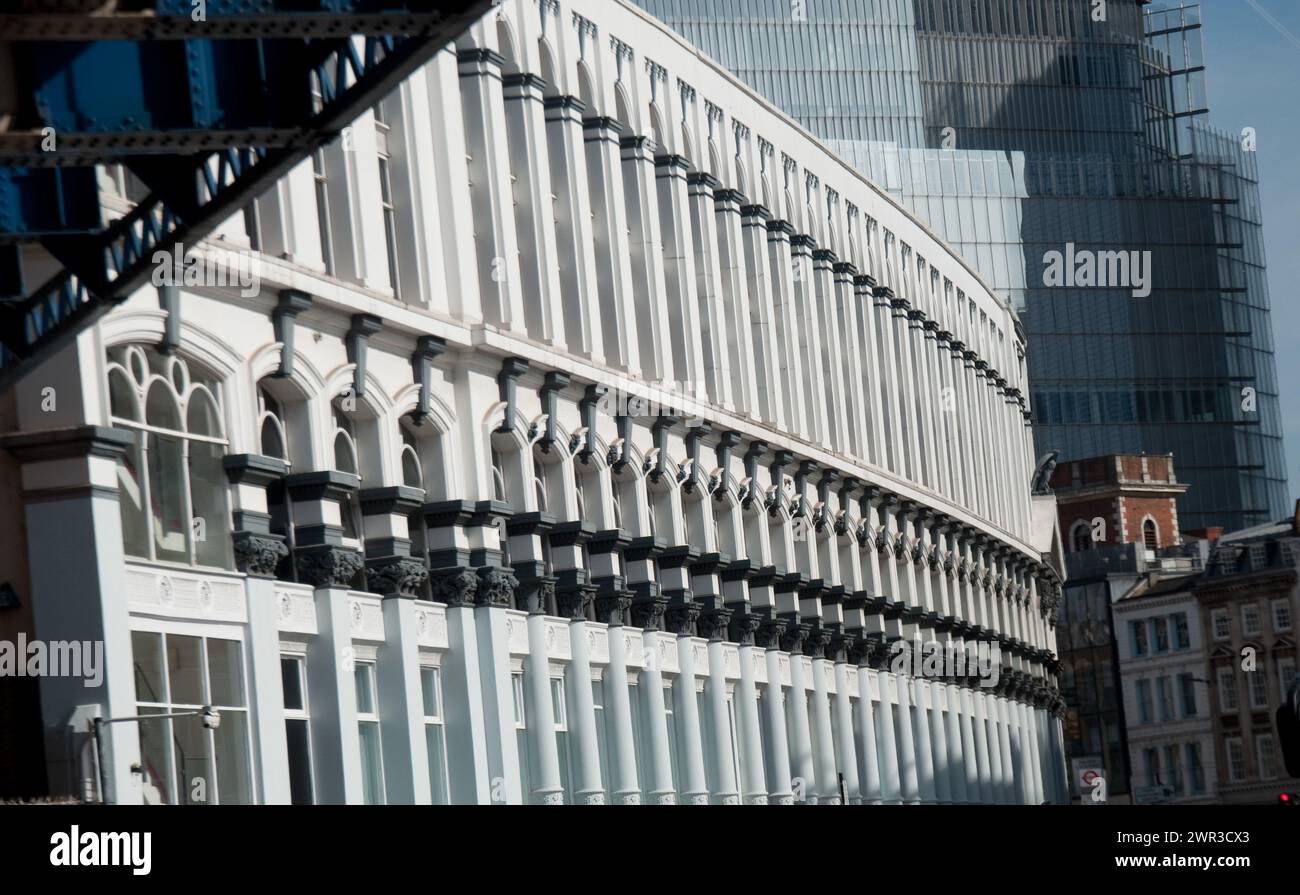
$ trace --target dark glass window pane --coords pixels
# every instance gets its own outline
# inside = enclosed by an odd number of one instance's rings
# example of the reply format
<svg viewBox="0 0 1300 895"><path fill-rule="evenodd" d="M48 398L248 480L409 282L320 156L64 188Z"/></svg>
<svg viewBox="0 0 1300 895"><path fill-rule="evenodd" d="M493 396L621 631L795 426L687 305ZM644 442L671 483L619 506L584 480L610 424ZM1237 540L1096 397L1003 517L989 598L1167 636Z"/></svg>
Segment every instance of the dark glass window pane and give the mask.
<svg viewBox="0 0 1300 895"><path fill-rule="evenodd" d="M153 703L165 703L167 699L163 677L162 638L160 634L135 631L132 635L133 660L135 672L136 700L140 702Z"/></svg>
<svg viewBox="0 0 1300 895"><path fill-rule="evenodd" d="M235 707L244 705L244 698L241 653L241 646L239 642L219 639L207 639L210 684L209 697L211 705Z"/></svg>
<svg viewBox="0 0 1300 895"><path fill-rule="evenodd" d="M252 784L249 748L247 713L242 711L222 711L220 726L212 733L216 762L219 803L226 805L246 805L252 803Z"/></svg>
<svg viewBox="0 0 1300 895"><path fill-rule="evenodd" d="M307 805L314 804L311 763L309 728L309 722L305 719L286 719L286 735L288 751L289 779L291 794L291 803L295 805Z"/></svg>
<svg viewBox="0 0 1300 895"><path fill-rule="evenodd" d="M282 681L284 708L288 710L304 710L304 703L301 672L302 659L295 657L286 657L281 658Z"/></svg>
<svg viewBox="0 0 1300 895"><path fill-rule="evenodd" d="M204 705L202 681L201 652L201 640L195 637L176 635L168 635L166 639L168 672L170 681L170 701L174 704L197 706Z"/></svg>

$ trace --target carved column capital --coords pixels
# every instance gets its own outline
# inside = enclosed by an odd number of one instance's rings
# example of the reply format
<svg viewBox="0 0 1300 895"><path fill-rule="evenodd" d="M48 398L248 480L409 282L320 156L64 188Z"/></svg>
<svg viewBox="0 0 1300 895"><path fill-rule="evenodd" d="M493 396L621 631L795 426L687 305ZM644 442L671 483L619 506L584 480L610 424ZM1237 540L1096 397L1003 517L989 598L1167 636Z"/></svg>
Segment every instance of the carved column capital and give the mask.
<svg viewBox="0 0 1300 895"><path fill-rule="evenodd" d="M353 549L339 546L325 545L312 548L301 548L297 554L297 566L300 578L316 587L350 587L364 564L359 552Z"/></svg>
<svg viewBox="0 0 1300 895"><path fill-rule="evenodd" d="M479 578L475 601L476 605L501 608L512 608L515 589L519 583L512 572L497 566L483 566L476 571Z"/></svg>
<svg viewBox="0 0 1300 895"><path fill-rule="evenodd" d="M452 607L473 606L477 594L478 578L474 571L465 567L450 567L431 570L430 575L432 599Z"/></svg>
<svg viewBox="0 0 1300 895"><path fill-rule="evenodd" d="M282 538L268 534L255 534L249 531L238 531L234 533L233 546L237 570L250 576L268 578L274 577L279 563L290 553Z"/></svg>
<svg viewBox="0 0 1300 895"><path fill-rule="evenodd" d="M368 591L385 596L396 596L412 598L418 595L429 579L429 571L423 562L415 559L403 557L387 557L380 560L367 563L366 572Z"/></svg>

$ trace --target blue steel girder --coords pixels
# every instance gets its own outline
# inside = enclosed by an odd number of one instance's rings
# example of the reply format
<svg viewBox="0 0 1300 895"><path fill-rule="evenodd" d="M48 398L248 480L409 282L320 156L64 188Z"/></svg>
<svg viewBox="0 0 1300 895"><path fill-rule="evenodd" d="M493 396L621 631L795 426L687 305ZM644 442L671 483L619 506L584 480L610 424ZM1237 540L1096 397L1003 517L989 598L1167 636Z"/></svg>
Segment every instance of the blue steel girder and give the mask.
<svg viewBox="0 0 1300 895"><path fill-rule="evenodd" d="M197 152L186 136L156 145L154 153L124 155L126 162L152 192L129 213L96 232L79 232L88 217L83 208L45 212L54 222L39 242L66 267L20 302L0 302L0 385L5 385L41 355L54 350L149 280L155 253L201 240L221 221L259 195L386 94L494 4L489 0L395 3L391 0L316 0L315 7L336 7L328 12L303 12L313 0L208 0L209 25L222 9L293 8L270 27L275 15L244 15L245 37L274 36L275 40L249 40L257 51L190 50L196 30L182 21L101 25L136 38L176 38L189 64L202 67L216 58L256 60L257 79L244 82L244 91L256 90L283 128L236 128ZM215 114L203 123L215 124L223 88L219 84L187 84L191 101ZM40 41L36 21L23 30L20 15L0 15L0 41L16 35ZM21 271L10 270L18 252L0 251L0 287L21 283ZM114 158L111 147L75 147L85 164ZM59 174L72 177L86 168L58 167L52 170L28 169L28 176ZM76 36L89 38L94 27L65 23ZM188 20L189 0L158 0L158 7L183 6ZM369 36L344 36L354 19ZM68 33L47 22L49 38L66 38ZM406 13L383 16L376 9L400 6ZM0 218L5 212L4 178L0 176ZM296 23L299 32L334 36L304 38L285 22ZM118 6L140 5L139 0L119 0ZM321 96L310 100L312 84Z"/></svg>

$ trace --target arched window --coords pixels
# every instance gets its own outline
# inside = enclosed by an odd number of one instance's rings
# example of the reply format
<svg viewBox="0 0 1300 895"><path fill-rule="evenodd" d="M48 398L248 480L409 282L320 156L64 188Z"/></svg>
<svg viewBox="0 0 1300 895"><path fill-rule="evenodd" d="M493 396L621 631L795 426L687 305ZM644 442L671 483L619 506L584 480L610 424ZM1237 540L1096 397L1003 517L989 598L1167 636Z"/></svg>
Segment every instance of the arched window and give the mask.
<svg viewBox="0 0 1300 895"><path fill-rule="evenodd" d="M1082 552L1092 548L1091 528L1086 521L1080 520L1075 523L1071 530L1071 548L1073 552Z"/></svg>
<svg viewBox="0 0 1300 895"><path fill-rule="evenodd" d="M508 493L503 458L498 448L494 444L491 448L491 464L493 491L495 500L508 502Z"/></svg>
<svg viewBox="0 0 1300 895"><path fill-rule="evenodd" d="M400 428L403 445L401 452L401 462L403 485L424 490L424 476L417 443L415 436L404 421Z"/></svg>
<svg viewBox="0 0 1300 895"><path fill-rule="evenodd" d="M355 423L345 406L345 396L340 396L331 403L334 426L333 449L334 470L359 476L361 471ZM359 500L356 491L352 491L341 507L343 534L346 543L360 547L362 527Z"/></svg>
<svg viewBox="0 0 1300 895"><path fill-rule="evenodd" d="M1158 533L1155 521L1149 518L1143 522L1143 535L1144 545L1147 550L1155 551L1158 547Z"/></svg>
<svg viewBox="0 0 1300 895"><path fill-rule="evenodd" d="M538 512L547 512L547 474L546 465L534 454L533 461L533 484Z"/></svg>
<svg viewBox="0 0 1300 895"><path fill-rule="evenodd" d="M227 478L222 462L227 449L220 386L214 379L177 356L163 356L150 346L121 346L108 351L108 380L112 423L132 431L136 442L118 467L124 550L128 555L154 560L223 568L233 567Z"/></svg>
<svg viewBox="0 0 1300 895"><path fill-rule="evenodd" d="M260 448L262 455L282 460L288 463L290 459L289 442L286 425L286 418L283 406L263 385L259 385L258 391Z"/></svg>
<svg viewBox="0 0 1300 895"><path fill-rule="evenodd" d="M578 521L584 521L587 517L586 502L583 479L581 473L575 472L575 495L577 518Z"/></svg>
<svg viewBox="0 0 1300 895"><path fill-rule="evenodd" d="M339 471L358 475L358 465L355 427L353 421L342 411L341 398L334 401L332 407L334 427L333 450L334 468Z"/></svg>

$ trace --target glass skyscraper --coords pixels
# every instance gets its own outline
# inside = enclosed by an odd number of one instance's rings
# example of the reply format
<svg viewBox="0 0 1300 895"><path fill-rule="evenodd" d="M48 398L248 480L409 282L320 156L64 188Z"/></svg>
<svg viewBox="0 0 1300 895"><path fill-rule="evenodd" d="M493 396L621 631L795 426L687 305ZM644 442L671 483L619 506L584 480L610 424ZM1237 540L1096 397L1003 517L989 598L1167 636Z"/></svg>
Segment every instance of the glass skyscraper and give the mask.
<svg viewBox="0 0 1300 895"><path fill-rule="evenodd" d="M1197 6L1151 10L1136 2L1075 0L637 0L794 117L906 204L956 247L1020 313L1027 331L1037 447L1071 459L1123 452L1176 453L1180 475L1193 486L1179 502L1181 528L1244 527L1286 514L1287 488L1254 155L1247 139L1210 129ZM1053 279L1047 266L1057 256L1073 269L1064 280Z"/></svg>

